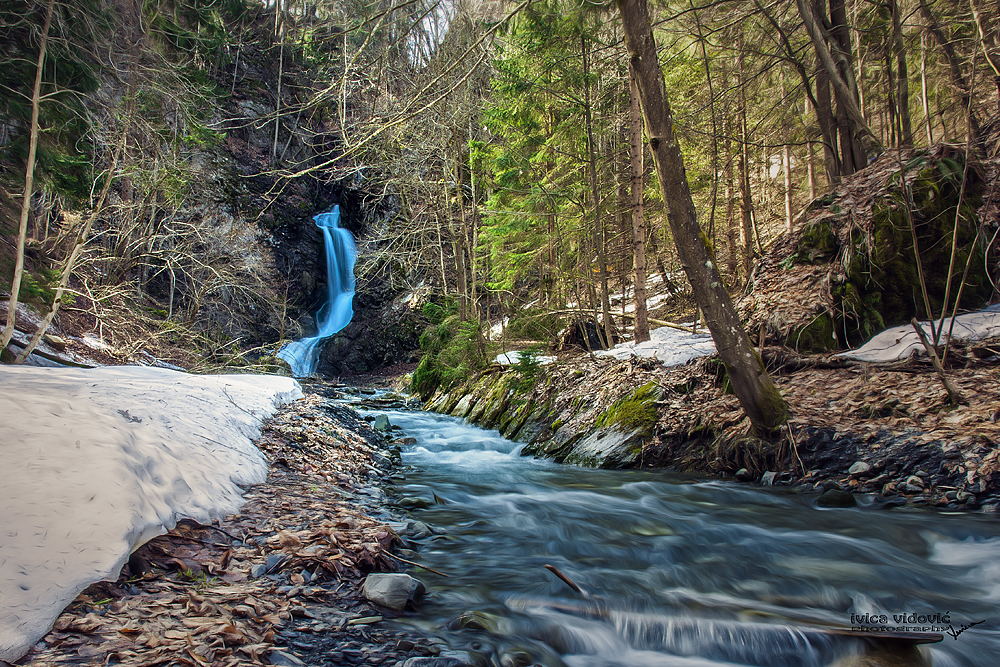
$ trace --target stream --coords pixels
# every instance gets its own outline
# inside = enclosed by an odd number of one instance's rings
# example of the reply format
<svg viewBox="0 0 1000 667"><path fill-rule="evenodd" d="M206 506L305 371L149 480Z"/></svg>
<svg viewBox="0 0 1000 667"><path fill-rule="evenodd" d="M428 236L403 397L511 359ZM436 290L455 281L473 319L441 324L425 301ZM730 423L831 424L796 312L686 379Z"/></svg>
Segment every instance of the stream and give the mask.
<svg viewBox="0 0 1000 667"><path fill-rule="evenodd" d="M815 508L812 495L660 472L594 470L518 456L520 445L455 418L428 413L388 411L389 420L418 442L403 449L406 479L398 488L404 497L425 499L427 507L411 513L437 533L423 540L414 560L451 576L415 571L432 592L408 623L443 638L453 648L477 653L507 667L522 665L707 667L725 665L824 667L862 650L862 640L823 631L859 625L852 615L887 615L886 626L896 626L893 615L941 615L956 632L965 624L985 621L928 647L935 667L1000 665L1000 521L990 515ZM553 565L589 594L580 595L543 567Z"/></svg>

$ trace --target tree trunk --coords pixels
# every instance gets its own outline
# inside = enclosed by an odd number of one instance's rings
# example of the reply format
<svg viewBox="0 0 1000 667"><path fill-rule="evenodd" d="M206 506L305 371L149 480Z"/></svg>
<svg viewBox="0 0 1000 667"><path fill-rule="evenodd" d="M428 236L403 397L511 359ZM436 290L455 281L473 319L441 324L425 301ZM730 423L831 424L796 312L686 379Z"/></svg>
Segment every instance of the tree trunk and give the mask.
<svg viewBox="0 0 1000 667"><path fill-rule="evenodd" d="M921 99L923 108L928 145L934 144L932 124L933 125L928 95L926 68L926 35L922 33L921 36L920 67L921 89Z"/></svg>
<svg viewBox="0 0 1000 667"><path fill-rule="evenodd" d="M841 154L841 175L847 175L864 166L866 152L861 143L861 137L878 146L879 140L865 121L857 101L857 88L850 56L850 41L846 23L846 15L843 11L843 0L835 0L830 4L834 27L833 33L828 35L813 7L805 0L796 0L800 14L821 65L826 72L833 87L837 102L837 117L840 128Z"/></svg>
<svg viewBox="0 0 1000 667"><path fill-rule="evenodd" d="M787 406L745 333L716 267L707 239L697 222L680 149L673 131L673 119L666 95L664 77L660 66L645 0L616 0L623 22L627 47L635 73L650 146L659 179L662 197L668 208L668 219L680 259L740 403L758 433L772 432L787 420Z"/></svg>
<svg viewBox="0 0 1000 667"><path fill-rule="evenodd" d="M841 163L837 148L837 138L833 113L828 74L822 66L818 66L816 74L816 116L823 144L824 156L824 168L827 178L827 182L831 187L840 183L841 177Z"/></svg>
<svg viewBox="0 0 1000 667"><path fill-rule="evenodd" d="M900 120L899 127L900 135L898 145L902 147L913 147L913 135L909 99L909 85L905 46L903 38L902 25L900 14L899 0L890 0L893 25L893 47L896 55L897 73L897 111Z"/></svg>
<svg viewBox="0 0 1000 667"><path fill-rule="evenodd" d="M8 309L5 327L0 334L0 352L4 352L14 333L16 320L16 311L24 265L24 251L27 233L27 228L33 190L33 180L39 132L38 120L41 98L40 90L49 32L54 6L54 0L49 0L42 29L31 101L31 114L29 144L25 175L25 183L22 201L16 250L15 264L8 305Z"/></svg>
<svg viewBox="0 0 1000 667"><path fill-rule="evenodd" d="M1000 2L992 14L987 10L985 11L978 6L977 0L969 0L976 26L979 40L992 73L997 94L997 107L1000 111L1000 47L998 47L998 32L1000 32Z"/></svg>
<svg viewBox="0 0 1000 667"><path fill-rule="evenodd" d="M962 64L955 51L954 47L944 34L935 16L925 0L918 0L919 9L927 30L938 44L945 56L953 86L958 90L963 107L968 114L968 121L974 137L979 137L981 129L971 100L971 89L962 72ZM946 142L948 132L945 125Z"/></svg>
<svg viewBox="0 0 1000 667"><path fill-rule="evenodd" d="M638 343L650 340L649 327L646 300L646 264L645 249L646 225L643 208L644 162L642 135L642 121L638 90L633 69L629 66L629 93L630 111L629 124L633 252L635 309L634 330L634 341Z"/></svg>
<svg viewBox="0 0 1000 667"><path fill-rule="evenodd" d="M581 46L583 61L584 91L584 116L586 128L589 172L594 219L594 239L597 251L601 288L600 302L607 348L613 347L613 324L611 319L608 283L608 273L605 234L601 212L596 160L597 149L594 138L589 78L589 51L585 36L581 36Z"/></svg>

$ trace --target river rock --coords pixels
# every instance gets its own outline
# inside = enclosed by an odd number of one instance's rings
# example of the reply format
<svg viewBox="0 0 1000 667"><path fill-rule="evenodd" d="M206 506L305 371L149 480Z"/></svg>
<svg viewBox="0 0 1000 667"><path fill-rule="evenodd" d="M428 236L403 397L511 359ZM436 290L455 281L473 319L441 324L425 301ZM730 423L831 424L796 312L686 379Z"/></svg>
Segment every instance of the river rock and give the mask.
<svg viewBox="0 0 1000 667"><path fill-rule="evenodd" d="M761 485L766 486L773 486L779 473L772 471L766 471L762 476L760 481Z"/></svg>
<svg viewBox="0 0 1000 667"><path fill-rule="evenodd" d="M857 502L851 493L838 489L829 489L819 496L816 501L817 505L823 507L838 507L840 508L856 506Z"/></svg>
<svg viewBox="0 0 1000 667"><path fill-rule="evenodd" d="M58 351L65 351L67 347L67 341L64 339L56 335L47 333L43 335L43 341Z"/></svg>
<svg viewBox="0 0 1000 667"><path fill-rule="evenodd" d="M740 468L735 474L736 480L740 482L748 482L752 481L753 477L747 468Z"/></svg>
<svg viewBox="0 0 1000 667"><path fill-rule="evenodd" d="M402 667L467 667L466 663L452 657L442 657L416 657L410 658L402 663Z"/></svg>
<svg viewBox="0 0 1000 667"><path fill-rule="evenodd" d="M381 414L376 415L372 424L372 428L377 431L384 433L388 433L391 429L391 425L386 414Z"/></svg>
<svg viewBox="0 0 1000 667"><path fill-rule="evenodd" d="M612 427L598 429L572 445L563 462L582 466L615 469L626 468L635 462L645 440L642 428L622 430L618 424Z"/></svg>
<svg viewBox="0 0 1000 667"><path fill-rule="evenodd" d="M389 608L400 610L404 609L408 604L417 602L426 591L424 584L418 580L406 574L400 573L375 573L367 575L363 585L362 593L368 600Z"/></svg>
<svg viewBox="0 0 1000 667"><path fill-rule="evenodd" d="M905 484L909 486L916 486L922 489L924 487L925 483L922 477L915 475L911 475L906 479Z"/></svg>
<svg viewBox="0 0 1000 667"><path fill-rule="evenodd" d="M433 534L431 529L426 523L418 521L412 521L407 525L406 530L407 536L413 539L423 539L429 537Z"/></svg>
<svg viewBox="0 0 1000 667"><path fill-rule="evenodd" d="M284 667L305 667L306 663L290 653L272 648L268 654L269 660L271 665L276 665Z"/></svg>
<svg viewBox="0 0 1000 667"><path fill-rule="evenodd" d="M862 461L856 461L848 470L848 474L852 476L859 476L863 475L867 473L871 470L871 465L866 462Z"/></svg>

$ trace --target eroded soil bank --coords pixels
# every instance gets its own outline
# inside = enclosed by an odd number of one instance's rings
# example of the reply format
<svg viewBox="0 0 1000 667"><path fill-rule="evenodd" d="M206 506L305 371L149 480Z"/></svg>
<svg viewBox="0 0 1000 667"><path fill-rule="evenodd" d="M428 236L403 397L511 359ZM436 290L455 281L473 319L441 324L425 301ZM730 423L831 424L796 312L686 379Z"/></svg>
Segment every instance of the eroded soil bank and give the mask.
<svg viewBox="0 0 1000 667"><path fill-rule="evenodd" d="M996 512L1000 500L1000 344L989 341L952 349L948 374L968 403L953 406L928 362L919 359L876 365L819 356L798 356L782 348L765 348L762 355L792 410L787 429L768 441L749 436L749 428L735 396L727 392L725 373L716 357L704 358L685 366L666 368L654 360L575 357L541 367L532 378L509 368L493 366L462 386L435 395L427 409L463 417L481 426L498 428L504 436L527 443L524 452L570 463L611 468L663 468L728 477L765 484L796 485L818 493L832 489L872 495L876 507L909 505ZM855 499L833 492L826 501L852 503Z"/></svg>

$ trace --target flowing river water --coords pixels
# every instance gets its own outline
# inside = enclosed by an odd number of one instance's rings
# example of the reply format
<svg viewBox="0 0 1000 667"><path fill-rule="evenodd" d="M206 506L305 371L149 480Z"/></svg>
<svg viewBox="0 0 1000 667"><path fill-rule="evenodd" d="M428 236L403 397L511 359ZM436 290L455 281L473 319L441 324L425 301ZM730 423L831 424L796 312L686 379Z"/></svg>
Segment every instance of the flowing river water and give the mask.
<svg viewBox="0 0 1000 667"><path fill-rule="evenodd" d="M426 499L428 506L411 514L438 533L424 540L415 559L451 577L418 572L432 592L410 622L445 639L453 647L492 657L496 665L713 667L723 665L827 667L863 650L861 640L822 631L826 628L850 628L862 614L887 615L886 626L897 626L896 615L944 616L955 632L968 623L985 622L928 647L935 667L1000 665L1000 523L994 515L815 508L809 495L661 472L593 470L518 456L520 445L455 418L427 413L397 411L386 414L418 442L403 449L403 463L411 466L399 488L404 496ZM553 564L588 594L578 594L543 567Z"/></svg>

